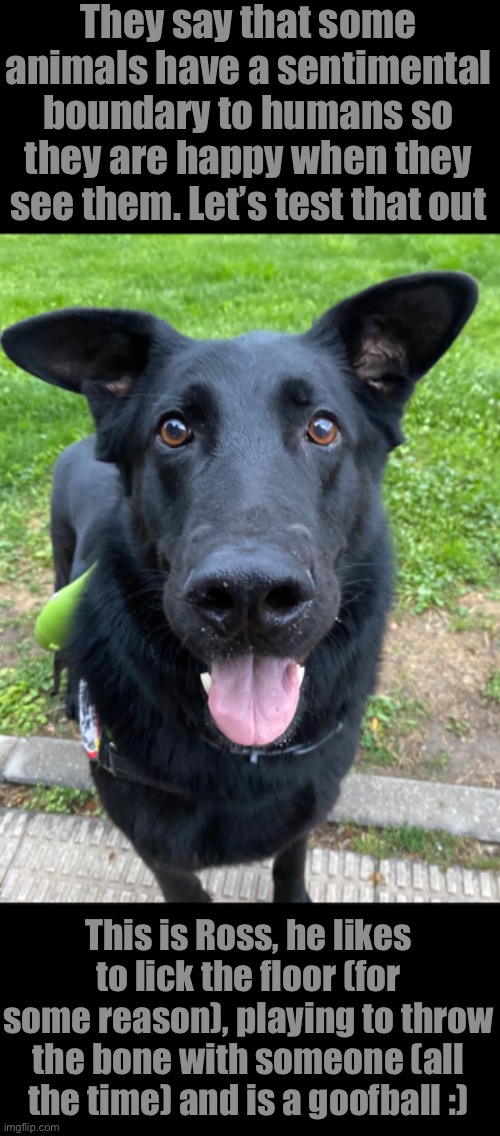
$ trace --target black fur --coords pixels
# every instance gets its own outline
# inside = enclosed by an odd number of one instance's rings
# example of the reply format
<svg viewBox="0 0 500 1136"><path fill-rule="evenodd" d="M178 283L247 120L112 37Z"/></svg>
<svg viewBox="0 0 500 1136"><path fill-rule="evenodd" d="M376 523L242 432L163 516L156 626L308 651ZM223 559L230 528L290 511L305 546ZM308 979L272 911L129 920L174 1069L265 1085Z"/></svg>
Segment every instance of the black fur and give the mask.
<svg viewBox="0 0 500 1136"><path fill-rule="evenodd" d="M391 552L379 491L388 451L401 441L400 416L414 385L451 344L476 304L476 287L471 278L455 273L431 273L392 280L337 305L304 334L253 333L228 341L193 341L151 315L125 311L71 310L30 319L7 330L2 342L9 357L44 380L86 394L95 419L97 442L80 442L59 459L53 498L53 532L57 587L99 560L77 610L68 654L74 674L85 677L102 722L131 769L161 783L150 787L97 768L95 779L106 809L156 875L167 900L208 900L194 872L198 868L274 856L275 900L305 901L304 862L307 835L329 812L355 756L363 707L374 684L386 617L391 601ZM298 710L283 735L252 755L223 736L208 710L199 675L221 660L250 654L306 662ZM161 439L160 426L168 416L186 424L184 443L174 447ZM317 419L330 420L339 431L328 445L317 443ZM312 747L308 753L293 752L300 745Z"/></svg>

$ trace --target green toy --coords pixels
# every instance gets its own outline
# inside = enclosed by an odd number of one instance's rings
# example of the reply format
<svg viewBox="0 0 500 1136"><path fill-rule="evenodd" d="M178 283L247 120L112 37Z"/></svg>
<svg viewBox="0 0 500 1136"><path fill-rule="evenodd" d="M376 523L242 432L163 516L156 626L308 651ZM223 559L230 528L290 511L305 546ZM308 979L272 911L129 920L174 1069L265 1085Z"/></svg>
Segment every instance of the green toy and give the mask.
<svg viewBox="0 0 500 1136"><path fill-rule="evenodd" d="M93 570L94 565L73 582L56 592L43 608L37 620L35 628L35 637L38 644L46 650L58 651L63 647L68 637L75 608L78 600L85 587L90 574Z"/></svg>

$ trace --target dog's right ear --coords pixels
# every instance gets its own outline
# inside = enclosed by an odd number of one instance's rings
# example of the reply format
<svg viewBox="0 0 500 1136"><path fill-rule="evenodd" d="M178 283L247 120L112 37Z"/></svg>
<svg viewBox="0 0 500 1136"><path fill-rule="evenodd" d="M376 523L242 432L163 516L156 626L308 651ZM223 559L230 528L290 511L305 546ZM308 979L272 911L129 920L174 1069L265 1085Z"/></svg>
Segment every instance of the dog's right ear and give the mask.
<svg viewBox="0 0 500 1136"><path fill-rule="evenodd" d="M181 340L182 336L167 325L148 313L116 309L68 309L28 319L8 327L2 337L2 345L7 355L20 367L49 383L83 394L88 398L92 409L102 395L123 397L128 394L135 380L146 369L153 341L158 339L160 328Z"/></svg>

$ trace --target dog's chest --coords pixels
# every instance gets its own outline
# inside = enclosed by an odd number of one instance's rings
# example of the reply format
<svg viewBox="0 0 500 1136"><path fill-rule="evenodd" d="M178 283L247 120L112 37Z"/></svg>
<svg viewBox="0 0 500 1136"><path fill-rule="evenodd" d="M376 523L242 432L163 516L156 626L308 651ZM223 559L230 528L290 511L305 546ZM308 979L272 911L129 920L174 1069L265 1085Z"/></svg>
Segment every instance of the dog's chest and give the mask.
<svg viewBox="0 0 500 1136"><path fill-rule="evenodd" d="M261 781L256 782L254 791L228 799L222 791L204 800L198 800L114 777L104 770L94 768L94 777L105 807L114 822L123 830L146 860L160 858L180 867L192 869L261 859L275 854L321 819L322 804L312 782L287 787L278 793L262 792Z"/></svg>

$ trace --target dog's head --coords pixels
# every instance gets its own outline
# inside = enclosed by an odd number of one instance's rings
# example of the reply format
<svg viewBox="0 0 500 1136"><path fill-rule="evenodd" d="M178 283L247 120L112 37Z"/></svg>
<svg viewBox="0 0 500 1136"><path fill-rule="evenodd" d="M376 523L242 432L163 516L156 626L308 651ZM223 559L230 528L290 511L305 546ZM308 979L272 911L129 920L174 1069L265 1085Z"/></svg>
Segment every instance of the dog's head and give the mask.
<svg viewBox="0 0 500 1136"><path fill-rule="evenodd" d="M163 609L171 629L203 664L211 714L220 731L238 745L266 745L284 736L295 717L306 658L331 630L349 585L365 570L384 526L378 491L388 450L401 441L400 419L415 383L450 346L476 305L476 283L464 274L441 272L404 277L370 288L327 311L309 331L297 335L257 332L226 341L189 339L155 316L124 310L69 310L36 317L10 327L3 335L4 350L17 364L46 381L86 395L96 422L98 458L117 463L122 473L140 543L164 574Z"/></svg>

